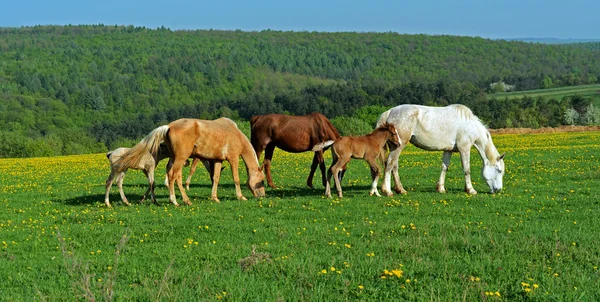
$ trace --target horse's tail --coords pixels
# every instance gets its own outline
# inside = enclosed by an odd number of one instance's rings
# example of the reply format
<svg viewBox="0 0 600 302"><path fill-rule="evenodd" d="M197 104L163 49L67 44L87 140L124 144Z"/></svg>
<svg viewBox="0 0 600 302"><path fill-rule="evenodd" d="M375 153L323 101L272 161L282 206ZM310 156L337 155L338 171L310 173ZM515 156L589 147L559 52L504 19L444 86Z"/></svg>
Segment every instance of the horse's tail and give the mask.
<svg viewBox="0 0 600 302"><path fill-rule="evenodd" d="M315 145L312 149L312 151L318 151L323 150L323 149L328 147L334 144L334 140L327 140L329 141L322 142Z"/></svg>
<svg viewBox="0 0 600 302"><path fill-rule="evenodd" d="M323 124L327 126L328 130L332 132L333 133L324 133L324 135L329 136L333 135L333 138L337 139L337 138L341 137L340 133L339 132L333 124L328 118L321 114L318 114L321 116L322 122Z"/></svg>
<svg viewBox="0 0 600 302"><path fill-rule="evenodd" d="M114 163L119 173L131 167L134 167L138 165L143 156L149 153L155 154L159 151L160 144L165 138L169 130L169 125L164 125L157 128L152 131L136 145L127 152L120 158Z"/></svg>
<svg viewBox="0 0 600 302"><path fill-rule="evenodd" d="M386 123L391 110L391 109L382 113L377 121L375 129L376 128L378 128L382 126Z"/></svg>
<svg viewBox="0 0 600 302"><path fill-rule="evenodd" d="M255 115L257 116L252 116L250 119L250 124L251 126L255 124L262 116L263 115Z"/></svg>

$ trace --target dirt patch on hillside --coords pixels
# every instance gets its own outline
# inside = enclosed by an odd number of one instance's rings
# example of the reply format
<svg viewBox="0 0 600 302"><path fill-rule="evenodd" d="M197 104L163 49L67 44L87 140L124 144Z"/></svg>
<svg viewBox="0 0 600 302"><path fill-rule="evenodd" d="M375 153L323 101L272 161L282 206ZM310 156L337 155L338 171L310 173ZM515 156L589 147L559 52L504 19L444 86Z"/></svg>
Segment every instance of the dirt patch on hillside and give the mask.
<svg viewBox="0 0 600 302"><path fill-rule="evenodd" d="M493 129L489 129L491 134L519 134L542 133L569 132L575 132L596 131L600 131L600 126L562 126L557 128L547 127L534 129L532 128L509 128Z"/></svg>

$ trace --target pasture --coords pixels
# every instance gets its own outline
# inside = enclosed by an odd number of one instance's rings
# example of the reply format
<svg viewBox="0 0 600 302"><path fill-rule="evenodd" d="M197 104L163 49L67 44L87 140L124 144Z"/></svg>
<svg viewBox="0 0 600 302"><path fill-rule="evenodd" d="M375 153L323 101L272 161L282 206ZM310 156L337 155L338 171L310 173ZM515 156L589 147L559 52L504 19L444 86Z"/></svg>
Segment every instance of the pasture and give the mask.
<svg viewBox="0 0 600 302"><path fill-rule="evenodd" d="M305 185L312 158L312 153L291 154L276 150L272 166L273 179L280 188L267 190L267 198L254 199L246 187L241 188L249 201L236 200L229 165L223 171L219 191L221 204L209 200L211 187L206 171L198 169L188 193L193 205L177 208L168 202L168 191L160 182L156 189L158 205L136 203L147 188L147 180L140 171L130 171L125 179L125 192L134 205L126 208L120 201L115 187L111 194L112 210L104 205L104 182L110 171L105 154L58 157L0 160L0 300L119 300L328 301L353 300L378 301L427 300L453 301L550 300L600 301L600 221L600 132L494 135L494 142L499 151L507 154L503 192L491 195L480 174L481 162L477 153L472 150L473 185L480 194L473 196L463 193L464 179L458 155L453 156L446 180L447 194L434 192L441 164L442 152L426 152L409 145L399 158L400 176L409 195L377 198L369 196L370 180L369 168L364 161L351 161L343 182L344 198L325 199L323 186L315 179L315 191ZM165 160L157 168L156 180L163 180ZM326 151L326 164L331 164L331 152ZM240 169L242 182L247 180L244 169Z"/></svg>
<svg viewBox="0 0 600 302"><path fill-rule="evenodd" d="M490 99L505 99L503 98L513 99L522 98L526 96L533 98L541 97L545 99L553 99L560 100L564 97L577 95L589 98L596 106L600 106L600 84L594 84L592 85L587 85L571 86L555 88L544 89L523 91L507 92L495 93L490 95Z"/></svg>

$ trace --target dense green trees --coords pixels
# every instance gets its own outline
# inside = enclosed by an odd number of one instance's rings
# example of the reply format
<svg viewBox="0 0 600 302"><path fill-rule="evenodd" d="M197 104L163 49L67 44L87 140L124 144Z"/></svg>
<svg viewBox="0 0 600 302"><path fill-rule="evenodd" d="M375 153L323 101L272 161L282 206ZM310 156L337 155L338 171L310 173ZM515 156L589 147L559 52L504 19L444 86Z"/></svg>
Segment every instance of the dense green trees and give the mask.
<svg viewBox="0 0 600 302"><path fill-rule="evenodd" d="M600 75L600 48L588 43L577 45L547 45L450 36L404 35L393 33L356 33L204 31L173 31L163 28L152 30L142 27L97 25L93 26L40 26L21 28L0 28L0 144L0 156L28 156L98 152L121 145L130 145L155 127L181 117L215 118L221 116L244 120L253 115L275 112L298 114L321 111L350 133L363 131L367 124L371 126L377 111L403 103L434 105L461 103L468 105L492 127L519 126L554 126L563 123L566 109L578 105L579 100L506 100L488 101L485 95L490 83L502 80L520 90L595 83Z"/></svg>

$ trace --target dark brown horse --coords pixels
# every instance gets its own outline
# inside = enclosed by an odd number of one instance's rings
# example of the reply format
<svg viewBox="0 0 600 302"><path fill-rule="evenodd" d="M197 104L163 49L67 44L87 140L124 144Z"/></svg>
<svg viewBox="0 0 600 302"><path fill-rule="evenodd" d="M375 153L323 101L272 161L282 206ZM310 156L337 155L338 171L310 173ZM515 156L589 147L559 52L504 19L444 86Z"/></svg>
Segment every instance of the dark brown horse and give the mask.
<svg viewBox="0 0 600 302"><path fill-rule="evenodd" d="M273 114L253 116L250 121L251 129L251 142L259 159L263 151L265 151L263 166L266 176L269 187L276 188L272 178L270 168L274 150L277 147L287 152L298 153L307 151L311 151L312 147L320 142L338 139L340 135L334 126L324 115L315 112L304 116L292 116L280 114ZM307 185L313 189L312 181L317 165L319 165L322 173L322 180L324 187L326 184L326 173L323 155L323 150L315 151L310 173L307 179Z"/></svg>

